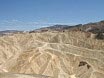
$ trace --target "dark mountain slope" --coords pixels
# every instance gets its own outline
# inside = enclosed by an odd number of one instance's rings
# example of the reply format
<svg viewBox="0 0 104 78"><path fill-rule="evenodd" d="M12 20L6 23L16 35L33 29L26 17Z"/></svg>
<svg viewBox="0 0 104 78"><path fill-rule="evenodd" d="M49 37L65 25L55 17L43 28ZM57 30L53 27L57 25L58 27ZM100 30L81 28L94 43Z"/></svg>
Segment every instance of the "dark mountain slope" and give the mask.
<svg viewBox="0 0 104 78"><path fill-rule="evenodd" d="M43 32L48 31L59 31L63 30L61 31L66 30L71 30L69 31L73 30L77 30L89 32L96 33L104 33L104 21L100 21L100 22L91 23L85 24L84 25L80 24L72 26L66 25L56 25L48 27L46 27L38 29L31 31L29 32L42 32L45 31Z"/></svg>

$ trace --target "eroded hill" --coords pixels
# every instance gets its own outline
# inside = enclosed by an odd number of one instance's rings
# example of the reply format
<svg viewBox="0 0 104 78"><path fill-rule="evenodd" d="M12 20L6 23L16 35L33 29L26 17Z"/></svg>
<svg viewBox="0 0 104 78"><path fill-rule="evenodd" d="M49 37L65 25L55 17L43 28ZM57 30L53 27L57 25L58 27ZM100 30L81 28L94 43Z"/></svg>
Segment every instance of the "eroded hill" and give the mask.
<svg viewBox="0 0 104 78"><path fill-rule="evenodd" d="M66 31L64 32L53 32L35 33L16 34L10 36L6 36L0 37L0 78L50 78L48 77L53 78L104 78L104 40L98 40L93 38L92 36L93 34L85 32L78 31L74 31L70 32Z"/></svg>

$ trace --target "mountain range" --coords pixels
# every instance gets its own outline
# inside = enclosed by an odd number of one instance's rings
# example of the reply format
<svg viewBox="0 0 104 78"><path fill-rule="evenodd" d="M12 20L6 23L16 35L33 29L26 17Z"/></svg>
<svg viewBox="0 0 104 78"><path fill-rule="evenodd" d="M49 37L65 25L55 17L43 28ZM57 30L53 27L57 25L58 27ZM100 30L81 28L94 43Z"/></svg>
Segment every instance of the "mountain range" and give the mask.
<svg viewBox="0 0 104 78"><path fill-rule="evenodd" d="M32 31L29 32L45 31L56 31L54 30L58 31L65 30L71 30L69 31L73 30L77 30L90 32L95 33L104 33L104 21L100 21L100 22L91 23L85 24L80 24L71 26L67 25L56 25L47 27L39 28L41 29L36 29Z"/></svg>

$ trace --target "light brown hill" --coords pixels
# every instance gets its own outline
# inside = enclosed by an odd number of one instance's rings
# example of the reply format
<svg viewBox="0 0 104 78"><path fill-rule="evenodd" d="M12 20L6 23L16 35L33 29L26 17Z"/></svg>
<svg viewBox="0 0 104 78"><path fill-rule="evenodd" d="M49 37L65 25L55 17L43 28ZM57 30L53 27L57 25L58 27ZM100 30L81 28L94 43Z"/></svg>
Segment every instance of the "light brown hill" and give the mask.
<svg viewBox="0 0 104 78"><path fill-rule="evenodd" d="M55 78L104 78L104 40L99 40L92 38L92 34L78 31L77 32L75 31L69 32L65 31L67 32L53 32L35 33L17 34L10 36L6 36L0 37L0 78L50 78L48 77Z"/></svg>

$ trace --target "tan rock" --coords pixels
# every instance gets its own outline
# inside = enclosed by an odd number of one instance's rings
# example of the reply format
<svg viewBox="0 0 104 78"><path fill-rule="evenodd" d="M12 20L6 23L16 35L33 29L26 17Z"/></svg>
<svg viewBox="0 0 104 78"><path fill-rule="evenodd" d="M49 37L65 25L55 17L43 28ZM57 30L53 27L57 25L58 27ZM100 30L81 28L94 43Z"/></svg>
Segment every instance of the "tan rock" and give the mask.
<svg viewBox="0 0 104 78"><path fill-rule="evenodd" d="M0 78L45 78L49 77L54 78L103 78L104 76L104 41L102 40L96 40L91 38L87 38L86 35L86 33L77 31L79 32L57 32L51 33L53 32L35 33L17 34L10 36L8 36L0 37L0 69L1 75L0 73Z"/></svg>

